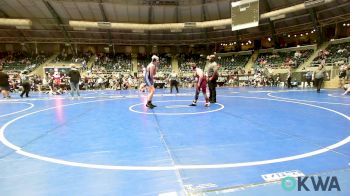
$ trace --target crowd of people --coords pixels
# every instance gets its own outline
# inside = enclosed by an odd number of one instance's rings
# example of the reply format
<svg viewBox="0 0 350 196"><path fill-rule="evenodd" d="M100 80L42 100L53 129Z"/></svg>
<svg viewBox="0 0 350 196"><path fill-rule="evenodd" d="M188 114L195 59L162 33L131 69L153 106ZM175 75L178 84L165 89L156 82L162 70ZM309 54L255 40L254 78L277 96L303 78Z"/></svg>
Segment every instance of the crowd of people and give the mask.
<svg viewBox="0 0 350 196"><path fill-rule="evenodd" d="M320 64L328 64L332 63L339 64L343 64L348 62L348 58L350 57L350 52L349 54L350 48L350 43L348 42L344 43L336 44L331 44L325 49L319 50L317 56L313 61L311 65L316 66L317 66Z"/></svg>
<svg viewBox="0 0 350 196"><path fill-rule="evenodd" d="M265 53L261 53L258 57L255 63L255 67L266 68L264 67L271 68L286 68L288 69L289 67L296 68L300 66L306 59L310 57L313 52L313 50L298 50L300 51L283 52Z"/></svg>
<svg viewBox="0 0 350 196"><path fill-rule="evenodd" d="M29 91L37 91L55 95L63 94L72 88L69 73L62 73L55 69L54 73L47 72L43 78L37 75L28 75L30 71L26 70L19 72L10 72L4 80L8 80L10 85L3 87L3 89L13 92L22 92L21 97L25 96L28 97ZM242 75L238 73L233 73L232 75L222 76L218 68L218 75L215 76L215 82L207 81L208 83L209 91L212 92L213 87L218 85L239 86L252 86L256 87L263 86L279 86L283 82L289 88L297 86L293 80L291 69L286 75L274 74L272 69L258 69L253 71L249 71L248 74ZM97 73L99 72L92 73L88 71L78 80L80 81L75 84L79 85L79 89L90 90L95 90L110 89L114 90L137 89L143 84L143 74L133 75L127 72ZM183 87L196 87L196 79L191 75L182 75L173 71L172 73L160 77L154 76L154 83L166 83L161 87L170 87L170 91L171 93L174 86L178 94L180 85ZM318 69L314 71L306 70L302 76L303 76L308 88L311 87L312 80L319 93L323 82L323 81L329 78L329 76L323 65L320 65ZM344 65L340 67L339 77L342 83L341 86L346 86L350 77L350 65ZM216 102L215 98L209 100ZM5 94L4 97L6 98L10 97ZM242 77L246 79L241 80Z"/></svg>
<svg viewBox="0 0 350 196"><path fill-rule="evenodd" d="M87 90L106 89L120 90L129 89L136 89L143 85L144 81L144 70L148 67L142 64L143 69L136 74L131 74L130 68L131 64L130 58L118 57L111 59L103 53L97 55L95 61L91 67L87 70L85 59L82 59L80 70L85 73L80 76L78 83L75 79L73 87L70 73L62 73L55 69L53 73L47 71L43 77L36 75L28 75L31 71L27 69L20 71L6 72L2 71L2 81L9 80L9 86L3 84L2 89L4 89L4 98L10 98L5 91L21 91L21 97L29 97L29 91L38 91L56 95L64 93L70 89L75 89L75 95L80 93L76 90L83 89ZM295 79L293 80L292 73L293 66L289 66L287 75L281 74L275 74L273 69L267 66L263 67L255 67L255 69L246 71L243 67L235 67L229 70L223 68L221 64L216 62L223 62L230 61L229 58L223 60L219 57L214 55L210 56L206 59L200 56L196 56L196 58L191 58L183 54L179 63L181 70L177 73L173 71L168 72L163 69L158 69L161 62L169 64L166 58L159 58L156 73L153 77L155 87L170 87L170 93L174 86L178 94L178 86L189 87L195 87L198 80L198 73L196 80L193 74L193 64L195 64L196 69L200 69L206 73L208 88L212 97L209 97L209 102L216 102L215 93L214 89L217 85L220 86L226 85L231 86L279 86L283 82L286 87L290 88L297 85ZM324 80L329 78L328 72L325 69L324 62L314 71L307 70L302 76L307 83L307 87L311 87L311 81L319 93ZM339 68L339 77L341 80L341 86L346 86L350 77L350 64L343 63ZM115 67L111 70L106 70L103 64L114 63L114 66L129 64L125 69L120 70ZM212 75L212 71L208 72L208 67L210 68L214 61L217 75ZM327 53L325 49L320 55L327 56ZM299 55L297 50L293 55ZM129 59L126 63L124 59ZM7 79L3 76L7 74ZM78 68L72 67L73 70Z"/></svg>
<svg viewBox="0 0 350 196"><path fill-rule="evenodd" d="M19 71L25 69L30 71L35 69L38 66L47 60L47 56L49 55L43 54L32 54L25 52L4 52L0 53L0 66L5 70L15 70Z"/></svg>

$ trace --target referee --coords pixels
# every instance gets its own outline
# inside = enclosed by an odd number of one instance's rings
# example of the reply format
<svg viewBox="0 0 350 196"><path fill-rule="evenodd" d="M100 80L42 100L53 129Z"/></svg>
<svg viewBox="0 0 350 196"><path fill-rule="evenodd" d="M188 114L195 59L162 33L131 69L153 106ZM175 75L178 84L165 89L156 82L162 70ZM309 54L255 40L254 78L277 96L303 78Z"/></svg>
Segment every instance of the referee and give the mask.
<svg viewBox="0 0 350 196"><path fill-rule="evenodd" d="M208 85L210 93L209 98L210 103L216 103L216 90L218 75L218 66L216 62L215 61L215 55L210 55L207 57L208 61L208 62L205 69L205 72L208 78Z"/></svg>
<svg viewBox="0 0 350 196"><path fill-rule="evenodd" d="M170 93L172 93L172 90L175 85L175 87L178 94L179 92L178 87L178 83L176 71L175 73L174 69L170 75L169 74L170 88Z"/></svg>

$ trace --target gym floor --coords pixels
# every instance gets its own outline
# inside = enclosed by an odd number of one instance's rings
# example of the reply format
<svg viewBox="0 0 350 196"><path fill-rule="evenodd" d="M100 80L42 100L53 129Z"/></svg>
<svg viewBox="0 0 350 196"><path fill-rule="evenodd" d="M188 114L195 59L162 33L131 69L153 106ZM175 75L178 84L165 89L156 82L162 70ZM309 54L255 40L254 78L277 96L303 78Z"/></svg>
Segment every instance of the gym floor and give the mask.
<svg viewBox="0 0 350 196"><path fill-rule="evenodd" d="M350 95L343 96L341 90L323 90L319 93L312 89L248 88L217 88L217 103L204 108L204 98L200 94L198 106L194 107L189 106L194 96L194 89L181 89L179 94L170 94L168 89L157 89L153 102L157 107L151 110L144 106L147 94L135 90L117 91L82 91L80 99L72 100L68 94L56 96L31 92L30 98L19 98L19 94L12 94L12 100L0 99L0 195L143 195L257 195L273 193L295 195L296 191L288 192L282 188L280 182L270 182L271 174L286 172L295 172L304 175L337 176L341 191L326 192L322 194L339 195L350 195Z"/></svg>

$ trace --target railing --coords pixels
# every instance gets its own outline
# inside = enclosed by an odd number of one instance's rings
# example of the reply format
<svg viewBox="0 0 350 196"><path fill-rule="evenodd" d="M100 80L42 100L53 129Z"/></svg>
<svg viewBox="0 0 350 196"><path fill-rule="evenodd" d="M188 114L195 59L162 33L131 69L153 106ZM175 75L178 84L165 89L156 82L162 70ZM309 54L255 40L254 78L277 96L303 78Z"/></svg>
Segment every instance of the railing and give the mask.
<svg viewBox="0 0 350 196"><path fill-rule="evenodd" d="M346 63L350 62L350 58L346 59L348 58L338 58L334 59L327 59L326 62L326 66L335 66L333 65L338 66L344 64L348 64ZM312 67L318 66L322 63L318 61L314 61L309 65Z"/></svg>
<svg viewBox="0 0 350 196"><path fill-rule="evenodd" d="M344 38L332 40L331 39L330 44L339 44L343 43L350 42L350 37L346 37L348 38Z"/></svg>
<svg viewBox="0 0 350 196"><path fill-rule="evenodd" d="M253 52L253 50L250 50L246 51L233 52L223 53L218 53L215 55L222 57L237 55L251 55Z"/></svg>
<svg viewBox="0 0 350 196"><path fill-rule="evenodd" d="M315 50L317 49L317 45L315 44L316 45L311 45L295 47L286 48L278 49L271 48L267 49L261 49L260 48L259 53L267 53L284 52L298 51L309 50Z"/></svg>

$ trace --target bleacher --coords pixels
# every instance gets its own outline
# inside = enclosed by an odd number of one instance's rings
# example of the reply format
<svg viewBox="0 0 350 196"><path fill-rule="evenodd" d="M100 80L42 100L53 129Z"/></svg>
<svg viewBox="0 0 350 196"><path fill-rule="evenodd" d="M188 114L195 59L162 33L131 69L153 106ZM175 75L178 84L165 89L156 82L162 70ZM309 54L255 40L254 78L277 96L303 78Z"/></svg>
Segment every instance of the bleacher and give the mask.
<svg viewBox="0 0 350 196"><path fill-rule="evenodd" d="M202 56L198 54L180 54L179 57L179 70L182 72L187 72L191 71L191 69L189 65L189 63L196 63L197 67L198 67L204 70L206 64L206 60L207 61L205 56Z"/></svg>
<svg viewBox="0 0 350 196"><path fill-rule="evenodd" d="M318 52L318 56L315 58L311 64L311 66L317 66L322 63L322 60L324 60L326 64L330 65L333 64L342 64L347 63L349 62L350 42L340 43L334 42L336 43L331 42L329 46L324 50L322 50Z"/></svg>
<svg viewBox="0 0 350 196"><path fill-rule="evenodd" d="M28 53L24 52L17 52L15 53L0 53L0 63L4 69L5 70L10 71L20 71L25 69L31 71L44 62L48 57L48 55L44 54L38 54L32 55Z"/></svg>
<svg viewBox="0 0 350 196"><path fill-rule="evenodd" d="M164 72L168 73L172 71L171 60L171 56L168 54L159 54L159 60L160 62L158 67L158 71L163 72ZM151 61L151 56L153 55L145 55L139 54L137 58L138 64L141 66L138 68L146 67Z"/></svg>
<svg viewBox="0 0 350 196"><path fill-rule="evenodd" d="M86 64L89 61L92 55L92 53L88 52L83 53L79 53L75 55L73 54L68 54L63 52L63 53L58 54L56 58L51 61L53 63L81 63L85 60Z"/></svg>
<svg viewBox="0 0 350 196"><path fill-rule="evenodd" d="M248 62L252 55L253 51L249 50L249 51L234 52L226 53L219 53L217 54L218 58L216 61L217 63L221 65L220 71L226 71L224 72L235 70L240 68L244 68L245 66Z"/></svg>
<svg viewBox="0 0 350 196"><path fill-rule="evenodd" d="M305 62L312 54L314 50L313 49L297 50L292 50L288 51L288 49L278 49L280 50L266 51L262 51L255 62L255 68L263 68L267 66L267 67L272 68L287 68L291 66L291 67L296 68Z"/></svg>
<svg viewBox="0 0 350 196"><path fill-rule="evenodd" d="M121 72L130 72L131 69L132 71L131 56L131 55L124 54L120 53L114 54L116 55L111 54L109 55L104 53L100 53L96 55L95 63L94 61L93 66L95 68L100 67L104 68L107 72L116 72L114 71Z"/></svg>

